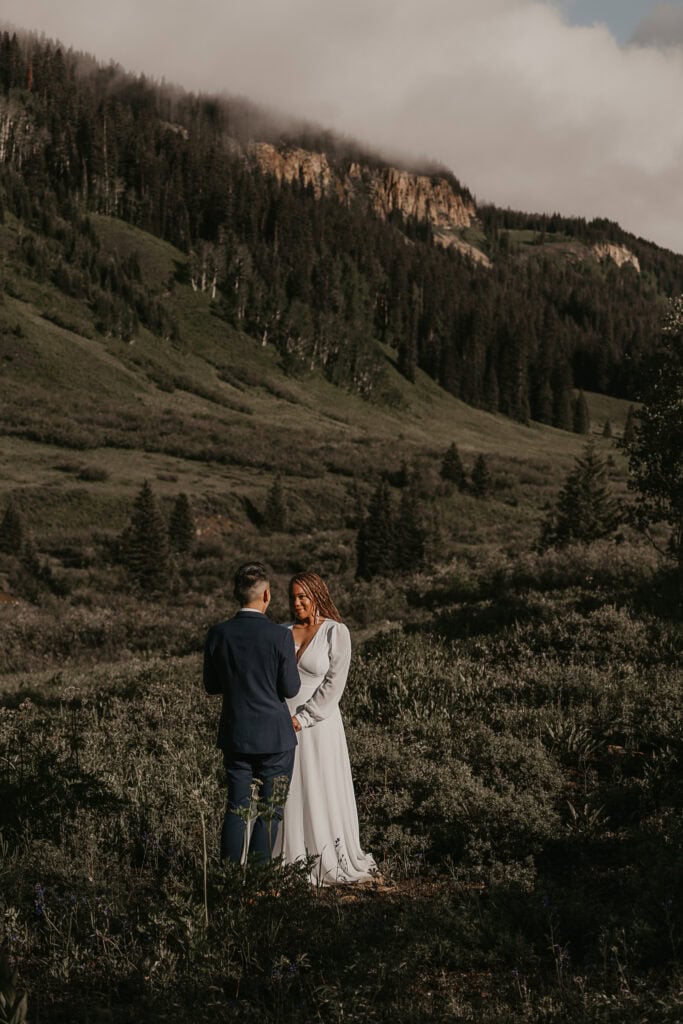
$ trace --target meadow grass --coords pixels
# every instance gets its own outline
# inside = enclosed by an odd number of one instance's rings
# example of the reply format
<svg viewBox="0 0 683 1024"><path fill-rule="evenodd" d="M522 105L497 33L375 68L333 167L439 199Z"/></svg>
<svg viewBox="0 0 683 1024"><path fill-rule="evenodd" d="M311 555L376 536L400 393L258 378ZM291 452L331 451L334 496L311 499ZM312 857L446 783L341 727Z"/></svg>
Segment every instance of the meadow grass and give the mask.
<svg viewBox="0 0 683 1024"><path fill-rule="evenodd" d="M119 600L108 609L55 614L51 627L47 608L15 614L14 654L4 640L0 870L4 937L36 1018L55 1022L211 1019L422 1021L450 1019L518 1022L675 1021L681 1010L679 873L681 785L680 622L652 610L665 578L643 548L605 544L517 558L461 559L448 570L398 582L378 581L384 600L359 587L334 587L349 613L357 650L343 704L364 844L379 860L384 881L358 887L312 891L298 868L232 869L218 863L216 849L224 796L219 756L213 746L218 710L200 685L202 628L219 609ZM398 615L393 626L375 614L393 605Z"/></svg>

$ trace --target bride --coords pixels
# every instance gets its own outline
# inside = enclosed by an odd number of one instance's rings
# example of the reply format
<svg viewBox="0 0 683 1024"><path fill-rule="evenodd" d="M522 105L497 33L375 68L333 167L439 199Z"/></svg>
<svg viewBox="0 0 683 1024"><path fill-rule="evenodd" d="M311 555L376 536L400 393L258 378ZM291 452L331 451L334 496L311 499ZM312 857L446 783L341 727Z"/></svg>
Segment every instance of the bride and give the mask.
<svg viewBox="0 0 683 1024"><path fill-rule="evenodd" d="M296 574L290 581L289 592L294 621L291 626L302 687L297 696L287 701L298 741L294 770L274 854L289 863L311 856L316 858L310 876L313 884L322 885L369 880L377 873L377 867L371 855L363 852L360 845L358 821L351 769L339 702L345 687L351 656L350 634L333 602L325 582L315 572Z"/></svg>

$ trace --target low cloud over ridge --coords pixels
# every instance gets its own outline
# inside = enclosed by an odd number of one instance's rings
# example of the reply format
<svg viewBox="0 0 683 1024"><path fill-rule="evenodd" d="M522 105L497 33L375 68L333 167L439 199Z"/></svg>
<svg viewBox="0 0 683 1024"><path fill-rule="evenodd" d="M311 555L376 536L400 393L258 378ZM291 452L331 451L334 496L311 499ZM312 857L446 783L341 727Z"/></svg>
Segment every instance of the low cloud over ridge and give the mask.
<svg viewBox="0 0 683 1024"><path fill-rule="evenodd" d="M676 46L683 46L683 6L667 3L658 3L652 12L645 16L634 33L631 41L643 46L667 47Z"/></svg>
<svg viewBox="0 0 683 1024"><path fill-rule="evenodd" d="M196 0L191 6L179 0L121 0L104 8L81 0L63 0L58 6L43 0L5 0L3 15L22 27L40 29L68 44L191 88L241 94L388 149L442 161L480 198L524 209L613 218L630 230L683 253L683 129L678 108L683 89L683 49L660 49L666 5L660 5L635 33L638 46L620 47L605 27L571 27L555 4L534 0L350 0L341 5L331 0Z"/></svg>

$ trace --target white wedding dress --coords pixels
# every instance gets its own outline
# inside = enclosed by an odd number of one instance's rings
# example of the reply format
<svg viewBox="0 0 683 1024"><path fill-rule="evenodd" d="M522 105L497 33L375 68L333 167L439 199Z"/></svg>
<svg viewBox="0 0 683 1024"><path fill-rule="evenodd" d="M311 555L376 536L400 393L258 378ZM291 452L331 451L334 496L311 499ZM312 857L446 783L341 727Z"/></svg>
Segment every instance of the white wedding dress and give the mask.
<svg viewBox="0 0 683 1024"><path fill-rule="evenodd" d="M296 715L302 727L297 734L298 743L293 774L273 855L282 857L286 864L314 855L316 859L310 875L312 884L320 885L365 881L378 871L373 856L363 852L360 845L358 820L351 769L343 724L338 704L345 688L351 654L351 643L348 628L343 624L327 618L300 654L298 666L302 686L297 696L287 701L291 714Z"/></svg>

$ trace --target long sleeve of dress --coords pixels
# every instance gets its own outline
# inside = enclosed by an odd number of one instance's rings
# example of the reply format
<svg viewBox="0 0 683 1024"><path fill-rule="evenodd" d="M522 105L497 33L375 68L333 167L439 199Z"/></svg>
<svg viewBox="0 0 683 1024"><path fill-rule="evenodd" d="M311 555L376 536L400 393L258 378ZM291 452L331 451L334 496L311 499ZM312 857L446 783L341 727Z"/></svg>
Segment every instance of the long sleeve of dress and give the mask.
<svg viewBox="0 0 683 1024"><path fill-rule="evenodd" d="M329 667L322 681L310 698L296 710L296 717L303 728L308 728L326 719L338 705L345 688L351 659L351 641L348 629L343 623L333 622L330 627L323 627L328 630L327 639L329 658Z"/></svg>

